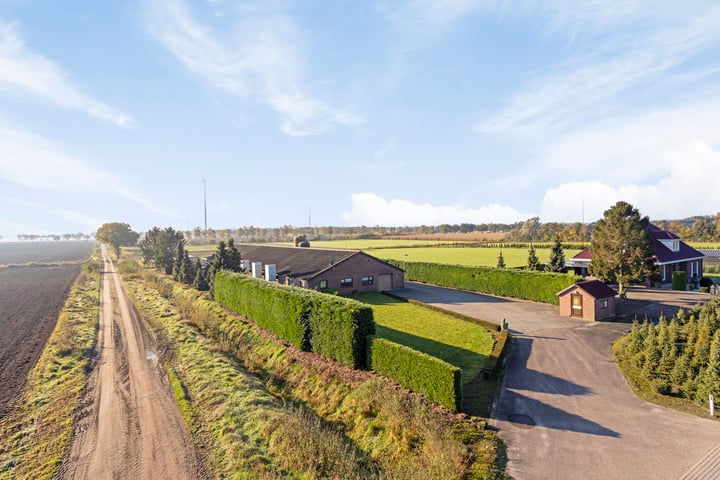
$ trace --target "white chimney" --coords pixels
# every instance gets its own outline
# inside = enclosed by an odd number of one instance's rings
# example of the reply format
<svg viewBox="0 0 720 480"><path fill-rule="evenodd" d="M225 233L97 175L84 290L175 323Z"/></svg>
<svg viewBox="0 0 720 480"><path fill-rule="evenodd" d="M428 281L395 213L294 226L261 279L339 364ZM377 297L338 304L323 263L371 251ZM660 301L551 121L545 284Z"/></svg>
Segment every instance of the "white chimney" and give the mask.
<svg viewBox="0 0 720 480"><path fill-rule="evenodd" d="M276 282L276 265L274 264L266 264L265 267L265 280L272 282Z"/></svg>
<svg viewBox="0 0 720 480"><path fill-rule="evenodd" d="M262 278L262 262L252 262L252 277L255 278Z"/></svg>

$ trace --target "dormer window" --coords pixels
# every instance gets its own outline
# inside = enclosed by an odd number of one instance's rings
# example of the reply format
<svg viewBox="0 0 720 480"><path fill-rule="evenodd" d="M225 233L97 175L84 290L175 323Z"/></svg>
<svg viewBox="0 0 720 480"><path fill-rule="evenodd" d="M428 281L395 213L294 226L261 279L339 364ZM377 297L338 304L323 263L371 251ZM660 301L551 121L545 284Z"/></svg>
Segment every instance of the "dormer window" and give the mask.
<svg viewBox="0 0 720 480"><path fill-rule="evenodd" d="M680 244L679 240L673 240L672 243L672 251L676 252L679 250Z"/></svg>

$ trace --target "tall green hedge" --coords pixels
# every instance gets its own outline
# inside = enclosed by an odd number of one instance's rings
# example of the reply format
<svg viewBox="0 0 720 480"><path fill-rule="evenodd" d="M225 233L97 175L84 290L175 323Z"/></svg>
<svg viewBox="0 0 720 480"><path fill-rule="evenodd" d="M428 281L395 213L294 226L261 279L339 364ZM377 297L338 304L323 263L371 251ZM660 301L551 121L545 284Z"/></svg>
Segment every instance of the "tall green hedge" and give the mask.
<svg viewBox="0 0 720 480"><path fill-rule="evenodd" d="M366 357L367 351L367 336L375 333L375 326L372 307L357 301L341 297L308 291L312 307L308 309L308 317L311 334L310 339L311 351L335 359L338 363L356 368L364 368L367 363Z"/></svg>
<svg viewBox="0 0 720 480"><path fill-rule="evenodd" d="M582 279L574 274L550 273L513 269L503 269L488 267L477 267L421 262L406 262L405 267L405 279L454 288L535 301L552 304L559 304L558 292ZM402 262L390 261L394 264L402 268Z"/></svg>
<svg viewBox="0 0 720 480"><path fill-rule="evenodd" d="M243 274L220 271L215 278L215 298L221 305L254 321L258 326L299 347L331 358L343 365L361 368L367 364L367 336L375 333L375 326L371 307L353 300L324 294L309 290L281 285L253 278Z"/></svg>
<svg viewBox="0 0 720 480"><path fill-rule="evenodd" d="M462 406L462 382L460 369L444 361L413 349L379 337L370 337L369 367L374 371L390 378L409 389L424 394L428 400L439 403L452 411L459 411Z"/></svg>

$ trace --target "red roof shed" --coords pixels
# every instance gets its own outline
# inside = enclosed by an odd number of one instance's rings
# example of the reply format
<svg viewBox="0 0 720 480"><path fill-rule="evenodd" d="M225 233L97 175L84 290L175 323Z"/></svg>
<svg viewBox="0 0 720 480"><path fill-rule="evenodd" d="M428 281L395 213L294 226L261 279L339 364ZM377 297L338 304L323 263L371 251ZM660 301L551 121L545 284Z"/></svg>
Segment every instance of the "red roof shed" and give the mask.
<svg viewBox="0 0 720 480"><path fill-rule="evenodd" d="M573 317L593 321L602 320L614 316L616 312L616 300L617 292L598 280L589 280L587 281L579 282L566 288L558 293L560 304L560 315L569 317Z"/></svg>

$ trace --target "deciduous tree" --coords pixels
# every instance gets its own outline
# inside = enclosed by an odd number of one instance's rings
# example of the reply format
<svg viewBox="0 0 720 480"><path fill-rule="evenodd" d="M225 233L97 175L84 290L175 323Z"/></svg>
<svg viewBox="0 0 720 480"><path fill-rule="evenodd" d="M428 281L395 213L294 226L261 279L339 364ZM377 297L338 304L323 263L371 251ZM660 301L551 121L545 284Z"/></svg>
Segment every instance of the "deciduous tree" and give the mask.
<svg viewBox="0 0 720 480"><path fill-rule="evenodd" d="M181 232L177 232L171 226L163 229L154 227L146 233L144 238L140 244L144 262L153 266L167 274L172 274L174 258L178 249L178 243L182 243L183 247L185 241Z"/></svg>
<svg viewBox="0 0 720 480"><path fill-rule="evenodd" d="M598 221L592 232L591 241L591 250L592 260L589 270L591 274L604 281L616 281L621 295L627 283L632 282L638 282L653 275L655 270L653 257L654 253L652 239L648 230L649 221L648 217L641 217L639 211L627 202L619 201L612 207L604 212L604 218Z"/></svg>
<svg viewBox="0 0 720 480"><path fill-rule="evenodd" d="M97 240L110 246L119 259L120 254L120 247L135 245L139 239L139 234L131 229L131 227L126 223L112 222L114 223L105 223L97 231L95 236Z"/></svg>

